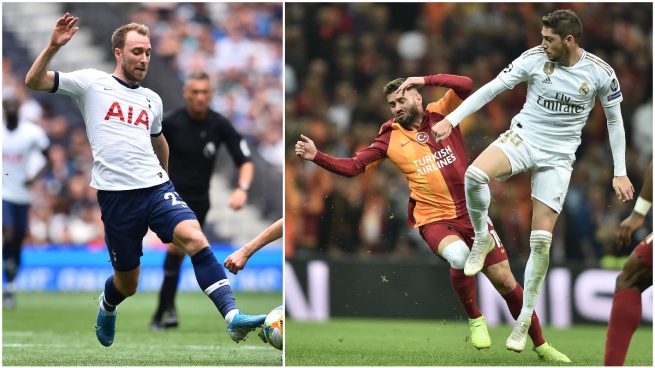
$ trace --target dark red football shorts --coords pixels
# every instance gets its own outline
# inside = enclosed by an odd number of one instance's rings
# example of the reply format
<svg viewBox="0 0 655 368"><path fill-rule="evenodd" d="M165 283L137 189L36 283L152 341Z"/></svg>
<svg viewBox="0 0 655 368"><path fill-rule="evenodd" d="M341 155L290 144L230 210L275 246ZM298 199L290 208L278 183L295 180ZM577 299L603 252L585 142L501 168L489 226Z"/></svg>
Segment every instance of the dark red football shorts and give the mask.
<svg viewBox="0 0 655 368"><path fill-rule="evenodd" d="M635 247L634 252L640 262L645 265L652 269L653 265L653 234L651 233L644 239Z"/></svg>
<svg viewBox="0 0 655 368"><path fill-rule="evenodd" d="M461 217L455 219L438 221L424 225L419 228L419 233L429 246L432 251L438 255L438 246L442 239L449 235L453 235L457 236L465 242L471 250L474 239L474 230L468 217ZM508 258L502 243L496 233L493 225L489 223L488 227L490 234L494 240L495 244L494 248L487 256L484 263L484 266L492 265L508 259Z"/></svg>

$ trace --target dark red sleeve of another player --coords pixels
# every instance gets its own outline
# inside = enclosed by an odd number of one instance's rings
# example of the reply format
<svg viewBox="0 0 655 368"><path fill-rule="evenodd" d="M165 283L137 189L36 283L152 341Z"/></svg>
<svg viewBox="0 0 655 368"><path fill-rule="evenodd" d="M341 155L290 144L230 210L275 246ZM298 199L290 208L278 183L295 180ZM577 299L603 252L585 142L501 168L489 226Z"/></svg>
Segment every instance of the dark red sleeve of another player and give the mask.
<svg viewBox="0 0 655 368"><path fill-rule="evenodd" d="M386 158L386 154L391 130L383 127L380 133L372 144L366 148L356 152L354 157L350 158L336 158L320 151L317 152L313 162L325 169L331 172L342 176L353 177L364 172L368 166Z"/></svg>
<svg viewBox="0 0 655 368"><path fill-rule="evenodd" d="M466 99L471 93L473 85L471 78L463 76L446 74L437 74L437 75L424 76L425 85L430 86L436 86L449 88L453 90L458 96L462 100Z"/></svg>

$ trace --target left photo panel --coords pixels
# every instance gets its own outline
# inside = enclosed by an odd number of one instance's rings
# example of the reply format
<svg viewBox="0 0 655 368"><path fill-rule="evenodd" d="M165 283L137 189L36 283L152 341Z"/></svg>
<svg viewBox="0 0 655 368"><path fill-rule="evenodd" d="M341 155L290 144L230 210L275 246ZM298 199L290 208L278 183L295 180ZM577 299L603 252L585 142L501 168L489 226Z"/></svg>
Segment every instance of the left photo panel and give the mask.
<svg viewBox="0 0 655 368"><path fill-rule="evenodd" d="M2 199L2 366L283 366L283 246L283 7L282 3L2 3Z"/></svg>

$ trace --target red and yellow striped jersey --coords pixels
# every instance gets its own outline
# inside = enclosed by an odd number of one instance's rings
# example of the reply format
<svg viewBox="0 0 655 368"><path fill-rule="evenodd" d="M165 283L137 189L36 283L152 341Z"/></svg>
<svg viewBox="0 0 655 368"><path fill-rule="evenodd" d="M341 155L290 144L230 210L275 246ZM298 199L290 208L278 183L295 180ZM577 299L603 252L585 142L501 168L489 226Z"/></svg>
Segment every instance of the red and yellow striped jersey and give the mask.
<svg viewBox="0 0 655 368"><path fill-rule="evenodd" d="M346 176L352 176L362 173L388 157L406 176L411 193L408 208L410 225L417 227L436 221L468 216L465 200L464 185L464 175L468 165L468 161L459 126L455 127L447 139L437 144L430 128L456 108L463 100L450 88L443 98L427 106L422 124L418 130L407 130L392 119L383 124L378 135L370 146L357 152L353 158L342 159L329 156L319 151L313 162L335 173Z"/></svg>

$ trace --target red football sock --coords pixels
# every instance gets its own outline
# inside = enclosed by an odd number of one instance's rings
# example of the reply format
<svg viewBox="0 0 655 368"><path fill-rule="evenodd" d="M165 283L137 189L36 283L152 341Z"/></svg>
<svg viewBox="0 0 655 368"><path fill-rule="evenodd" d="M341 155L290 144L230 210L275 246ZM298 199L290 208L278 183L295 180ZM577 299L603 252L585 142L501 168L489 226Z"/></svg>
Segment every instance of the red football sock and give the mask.
<svg viewBox="0 0 655 368"><path fill-rule="evenodd" d="M463 270L458 270L450 267L450 276L453 287L469 319L474 319L480 317L482 314L477 303L477 298L476 277L469 277L465 275Z"/></svg>
<svg viewBox="0 0 655 368"><path fill-rule="evenodd" d="M502 296L505 300L512 316L517 319L521 311L523 302L523 288L517 283L516 288L507 294ZM528 333L535 347L536 346L540 346L545 343L542 333L542 331L539 320L535 312L532 313L531 324Z"/></svg>
<svg viewBox="0 0 655 368"><path fill-rule="evenodd" d="M606 341L604 366L623 366L630 341L633 334L640 322L642 313L641 298L641 291L631 288L617 289L614 296L609 322Z"/></svg>

